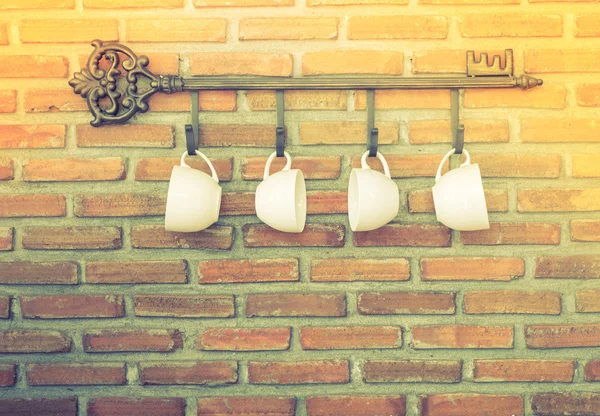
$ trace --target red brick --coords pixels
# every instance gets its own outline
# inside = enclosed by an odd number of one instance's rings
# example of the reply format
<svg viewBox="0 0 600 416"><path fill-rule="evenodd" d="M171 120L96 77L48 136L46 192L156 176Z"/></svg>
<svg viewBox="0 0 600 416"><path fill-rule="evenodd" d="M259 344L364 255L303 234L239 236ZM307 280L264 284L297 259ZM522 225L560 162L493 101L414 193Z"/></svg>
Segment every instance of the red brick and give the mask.
<svg viewBox="0 0 600 416"><path fill-rule="evenodd" d="M291 332L291 328L287 327L279 328L205 328L196 340L196 345L198 349L210 351L265 351L288 350L290 346Z"/></svg>
<svg viewBox="0 0 600 416"><path fill-rule="evenodd" d="M206 385L233 384L237 382L238 376L238 364L234 361L182 361L180 362L158 363L156 362L139 364L140 378L140 384L145 385Z"/></svg>
<svg viewBox="0 0 600 416"><path fill-rule="evenodd" d="M246 283L289 282L295 282L300 280L298 259L293 258L291 259L252 259L236 260L232 259L220 260L202 260L199 262L198 277L200 284Z"/></svg>
<svg viewBox="0 0 600 416"><path fill-rule="evenodd" d="M184 4L184 0L137 0L125 2L122 2L118 0L84 0L83 4L85 8L104 9L139 8L181 8Z"/></svg>
<svg viewBox="0 0 600 416"><path fill-rule="evenodd" d="M200 126L199 135L199 142L201 147L227 147L231 146L250 147L270 147L275 146L275 125L261 124L205 124Z"/></svg>
<svg viewBox="0 0 600 416"><path fill-rule="evenodd" d="M0 113L12 113L16 112L17 90L0 90ZM2 35L0 33L0 40Z"/></svg>
<svg viewBox="0 0 600 416"><path fill-rule="evenodd" d="M24 227L22 231L22 242L23 248L38 250L113 250L122 248L122 244L121 227L115 227L90 226L84 227L64 227L57 226L53 227Z"/></svg>
<svg viewBox="0 0 600 416"><path fill-rule="evenodd" d="M75 0L4 0L0 6L0 10L23 9L73 9L75 4Z"/></svg>
<svg viewBox="0 0 600 416"><path fill-rule="evenodd" d="M367 74L390 75L401 75L403 72L403 62L404 56L402 52L381 50L328 50L324 51L313 51L302 54L302 75L309 75L340 74Z"/></svg>
<svg viewBox="0 0 600 416"><path fill-rule="evenodd" d="M252 52L207 52L203 53L192 53L189 55L190 65L190 71L192 75L246 75L292 77L293 65L293 58L291 54L266 53Z"/></svg>
<svg viewBox="0 0 600 416"><path fill-rule="evenodd" d="M10 316L11 298L8 296L0 296L0 319L8 319Z"/></svg>
<svg viewBox="0 0 600 416"><path fill-rule="evenodd" d="M348 28L348 38L352 40L367 39L446 39L448 34L448 23L447 18L443 16L425 15L359 15L349 17Z"/></svg>
<svg viewBox="0 0 600 416"><path fill-rule="evenodd" d="M521 121L521 141L525 143L589 143L600 142L600 120L596 119L579 119L568 117L561 119L525 119Z"/></svg>
<svg viewBox="0 0 600 416"><path fill-rule="evenodd" d="M465 245L520 245L524 244L537 245L556 245L560 244L560 224L556 223L492 223L488 230L461 232L461 243Z"/></svg>
<svg viewBox="0 0 600 416"><path fill-rule="evenodd" d="M173 148L175 143L175 137L173 127L169 125L131 124L118 126L104 126L101 128L96 128L89 125L76 125L77 143L77 147L133 147L156 148Z"/></svg>
<svg viewBox="0 0 600 416"><path fill-rule="evenodd" d="M462 361L436 360L369 360L364 362L363 369L363 381L367 383L457 383L461 381L462 367Z"/></svg>
<svg viewBox="0 0 600 416"><path fill-rule="evenodd" d="M21 217L62 217L66 215L66 199L64 195L52 194L8 194L0 196L0 217L8 218Z"/></svg>
<svg viewBox="0 0 600 416"><path fill-rule="evenodd" d="M595 313L600 312L600 302L598 301L600 298L600 289L586 289L582 290L577 290L575 294L576 306L576 311L584 313Z"/></svg>
<svg viewBox="0 0 600 416"><path fill-rule="evenodd" d="M564 324L562 325L525 325L525 339L528 348L562 348L585 347L596 347L600 346L600 324Z"/></svg>
<svg viewBox="0 0 600 416"><path fill-rule="evenodd" d="M183 348L183 343L182 334L177 330L155 329L107 329L103 330L84 330L83 339L84 352L172 352Z"/></svg>
<svg viewBox="0 0 600 416"><path fill-rule="evenodd" d="M87 262L86 267L86 283L91 284L164 284L187 283L187 262L184 260L175 260L173 261L125 261L103 262Z"/></svg>
<svg viewBox="0 0 600 416"><path fill-rule="evenodd" d="M560 37L563 33L562 15L534 13L536 14L515 13L489 14L478 13L476 14L467 14L459 16L459 30L462 37L471 38L512 37Z"/></svg>
<svg viewBox="0 0 600 416"><path fill-rule="evenodd" d="M134 248L166 248L189 249L206 249L227 250L231 249L233 242L233 227L214 225L207 229L199 232L185 233L170 232L165 230L163 225L137 225L132 227L131 241Z"/></svg>
<svg viewBox="0 0 600 416"><path fill-rule="evenodd" d="M343 282L366 281L406 281L410 279L410 264L408 260L403 258L369 259L343 258L329 258L325 259L313 259L311 262L311 281L316 282Z"/></svg>
<svg viewBox="0 0 600 416"><path fill-rule="evenodd" d="M182 317L227 318L235 316L235 310L234 297L230 295L217 296L213 295L135 295L135 312L136 316L141 316L154 317L158 316L175 317Z"/></svg>
<svg viewBox="0 0 600 416"><path fill-rule="evenodd" d="M464 257L450 257L446 258L422 258L420 262L421 270L421 281L478 281L482 280L501 281L509 281L514 278L523 276L525 272L525 265L523 259L519 258L504 258L500 257L492 258Z"/></svg>
<svg viewBox="0 0 600 416"><path fill-rule="evenodd" d="M336 90L286 90L284 96L284 110L346 110L347 105L346 102L346 91ZM275 91L258 91L248 91L246 94L249 108L254 111L273 110L276 108Z"/></svg>
<svg viewBox="0 0 600 416"><path fill-rule="evenodd" d="M596 72L600 71L599 67L600 61L600 55L599 51L592 48L584 49L566 48L568 49L556 49L552 50L544 49L537 49L525 50L524 55L524 70L528 73L568 73L573 72L577 73L590 72Z"/></svg>
<svg viewBox="0 0 600 416"><path fill-rule="evenodd" d="M16 384L16 364L0 364L0 387L10 387Z"/></svg>
<svg viewBox="0 0 600 416"><path fill-rule="evenodd" d="M577 105L587 107L595 107L600 106L600 83L588 83L586 84L578 84L576 88L576 95Z"/></svg>
<svg viewBox="0 0 600 416"><path fill-rule="evenodd" d="M577 393L536 393L532 395L531 402L532 410L539 416L544 416L565 415L570 416L575 415L600 416L600 394L596 393L587 393L579 392Z"/></svg>
<svg viewBox="0 0 600 416"><path fill-rule="evenodd" d="M465 127L464 143L505 143L509 141L509 126L507 120L461 120ZM408 131L409 141L414 144L451 143L452 137L451 124L449 120L416 120L408 123Z"/></svg>
<svg viewBox="0 0 600 416"><path fill-rule="evenodd" d="M246 317L341 317L346 316L346 298L344 294L322 294L300 293L298 294L288 293L274 294L248 294L246 302Z"/></svg>
<svg viewBox="0 0 600 416"><path fill-rule="evenodd" d="M60 398L4 398L0 399L0 408L5 415L26 415L49 416L77 416L77 397L62 397Z"/></svg>
<svg viewBox="0 0 600 416"><path fill-rule="evenodd" d="M248 372L249 382L253 384L341 384L350 383L349 362L346 360L320 360L316 361L248 361Z"/></svg>
<svg viewBox="0 0 600 416"><path fill-rule="evenodd" d="M27 365L27 383L31 386L87 385L126 385L126 368L125 363L37 363Z"/></svg>
<svg viewBox="0 0 600 416"><path fill-rule="evenodd" d="M404 224L395 223L385 225L376 230L363 232L354 232L353 237L354 246L359 247L411 246L420 247L450 247L452 243L451 240L451 230L444 226L435 224Z"/></svg>
<svg viewBox="0 0 600 416"><path fill-rule="evenodd" d="M264 224L247 224L243 226L244 240L245 247L344 247L345 226L337 224L306 224L303 233L286 233L275 230Z"/></svg>
<svg viewBox="0 0 600 416"><path fill-rule="evenodd" d="M341 156L299 156L292 159L292 168L302 170L305 179L339 179L341 170ZM258 156L260 157L244 157L242 160L242 178L245 180L263 180L264 169L267 157ZM278 158L272 161L271 172L275 172L279 171L284 167L285 161Z"/></svg>
<svg viewBox="0 0 600 416"><path fill-rule="evenodd" d="M322 350L345 349L379 349L402 348L402 328L398 326L336 326L316 327L304 327L300 328L300 344L304 350Z"/></svg>
<svg viewBox="0 0 600 416"><path fill-rule="evenodd" d="M494 89L482 88L466 90L465 93L464 104L465 108L534 108L561 109L566 107L566 88L562 85L554 85L552 86L544 86L527 90L523 90L514 88L508 89ZM468 127L464 129L467 131Z"/></svg>
<svg viewBox="0 0 600 416"><path fill-rule="evenodd" d="M96 39L101 38L105 41L115 41L119 39L118 28L118 21L114 19L30 19L22 20L19 24L19 37L22 43L26 44L31 43L88 43Z"/></svg>
<svg viewBox="0 0 600 416"><path fill-rule="evenodd" d="M25 55L4 55L0 57L0 78L66 78L68 75L69 62L67 57L61 56Z"/></svg>
<svg viewBox="0 0 600 416"><path fill-rule="evenodd" d="M591 360L593 361L588 361L585 365L584 369L585 375L585 379L588 381L600 381L600 360Z"/></svg>
<svg viewBox="0 0 600 416"><path fill-rule="evenodd" d="M74 202L74 213L76 217L119 217L160 216L164 215L166 203L166 194L97 194L95 195L75 195Z"/></svg>
<svg viewBox="0 0 600 416"><path fill-rule="evenodd" d="M64 148L65 144L66 130L66 125L2 125L0 128L0 148L7 149L25 149L48 148ZM0 68L2 68L1 57L0 58Z"/></svg>
<svg viewBox="0 0 600 416"><path fill-rule="evenodd" d="M337 39L338 35L338 19L334 17L279 17L275 18L241 18L239 24L239 40L303 40L326 39Z"/></svg>
<svg viewBox="0 0 600 416"><path fill-rule="evenodd" d="M121 416L125 414L129 416L147 416L151 414L154 416L185 416L185 398L169 398L147 397L142 398L128 397L98 397L96 398L91 398L88 403L87 412L87 416Z"/></svg>
<svg viewBox="0 0 600 416"><path fill-rule="evenodd" d="M574 33L575 37L596 37L600 36L600 29L597 24L600 18L600 14L579 14L574 16L574 20L575 26Z"/></svg>
<svg viewBox="0 0 600 416"><path fill-rule="evenodd" d="M458 394L434 394L420 397L421 416L462 416L499 415L524 416L524 404L523 397L519 395L464 394L463 392Z"/></svg>
<svg viewBox="0 0 600 416"><path fill-rule="evenodd" d="M0 157L0 181L9 181L14 179L14 163L12 159L3 157Z"/></svg>
<svg viewBox="0 0 600 416"><path fill-rule="evenodd" d="M25 161L23 167L23 180L34 182L51 182L74 181L109 181L124 180L126 176L126 167L124 159L116 157L101 158L35 159Z"/></svg>
<svg viewBox="0 0 600 416"><path fill-rule="evenodd" d="M135 179L138 181L169 181L172 173L172 167L180 165L180 158L142 158L137 163L135 171ZM231 181L233 168L233 158L225 158L217 159L211 158L211 161L217 173L220 182ZM202 171L207 174L211 174L210 168L203 159L190 157L186 159L186 163L191 167Z"/></svg>
<svg viewBox="0 0 600 416"><path fill-rule="evenodd" d="M600 256L573 255L575 256L542 256L536 258L536 265L535 278L579 278L583 279L592 278L590 279L600 278Z"/></svg>
<svg viewBox="0 0 600 416"><path fill-rule="evenodd" d="M4 285L8 284L13 285L35 285L42 284L65 285L73 285L78 283L78 270L77 263L71 262L2 262L0 265L0 284Z"/></svg>
<svg viewBox="0 0 600 416"><path fill-rule="evenodd" d="M427 326L417 326L412 328L413 348L418 349L426 349L457 348L461 349L470 348L480 349L493 348L513 348L514 337L513 336L513 327L509 326L488 326L466 325L431 325Z"/></svg>
<svg viewBox="0 0 600 416"><path fill-rule="evenodd" d="M600 242L600 220L571 220L571 240L579 242Z"/></svg>
<svg viewBox="0 0 600 416"><path fill-rule="evenodd" d="M158 17L154 19L131 19L126 21L126 40L129 42L213 42L224 43L227 38L227 20L219 18L179 19L174 19L162 18Z"/></svg>
<svg viewBox="0 0 600 416"><path fill-rule="evenodd" d="M252 192L230 192L222 194L221 200L220 213L221 216L231 216L252 215L256 215L255 206L255 194Z"/></svg>
<svg viewBox="0 0 600 416"><path fill-rule="evenodd" d="M270 396L266 397L262 396L229 396L225 397L202 397L197 400L198 408L197 416L250 415L287 416L295 416L296 400L294 397L274 397Z"/></svg>
<svg viewBox="0 0 600 416"><path fill-rule="evenodd" d="M559 315L561 312L561 295L556 292L501 290L489 290L485 291L472 291L464 294L464 312L468 314L491 314L495 313L510 314L540 314Z"/></svg>
<svg viewBox="0 0 600 416"><path fill-rule="evenodd" d="M307 215L320 214L344 214L348 211L347 207L348 195L347 191L321 191L307 191Z"/></svg>
<svg viewBox="0 0 600 416"><path fill-rule="evenodd" d="M386 154L385 157L390 169L392 178L434 177L438 167L442 159L443 155L390 155ZM368 165L373 169L383 173L382 164L378 159L367 158ZM352 156L352 167L356 168L360 167L360 155ZM443 168L443 172L447 171Z"/></svg>
<svg viewBox="0 0 600 416"><path fill-rule="evenodd" d="M14 236L14 229L11 227L0 227L0 251L10 251L14 250L14 242L13 244Z"/></svg>
<svg viewBox="0 0 600 416"><path fill-rule="evenodd" d="M455 301L456 293L412 291L413 292L359 292L357 296L357 306L359 314L364 315L386 315L409 314L454 314L456 310Z"/></svg>
<svg viewBox="0 0 600 416"><path fill-rule="evenodd" d="M365 395L345 396L316 396L306 397L307 416L345 416L349 415L358 416L405 416L406 412L406 396L369 396Z"/></svg>
<svg viewBox="0 0 600 416"><path fill-rule="evenodd" d="M574 361L562 360L524 360L506 359L504 360L474 360L474 381L479 382L572 382L574 374Z"/></svg>
<svg viewBox="0 0 600 416"><path fill-rule="evenodd" d="M435 212L434 202L431 189L410 191L408 195L408 209L410 213L431 213ZM484 191L488 212L508 212L508 194L506 190L492 189L485 189Z"/></svg>
<svg viewBox="0 0 600 416"><path fill-rule="evenodd" d="M587 189L530 189L518 191L518 212L579 212L600 211L600 188L589 188Z"/></svg>
<svg viewBox="0 0 600 416"><path fill-rule="evenodd" d="M431 90L421 89L401 90L387 89L385 90L376 90L374 97L374 104L376 109L415 109L419 108L450 109L450 90ZM360 90L355 93L355 108L358 110L366 110L366 91Z"/></svg>
<svg viewBox="0 0 600 416"><path fill-rule="evenodd" d="M44 295L42 296L20 296L20 304L23 318L28 319L95 318L115 318L125 316L123 295Z"/></svg>
<svg viewBox="0 0 600 416"><path fill-rule="evenodd" d="M48 330L11 330L0 332L0 352L5 353L62 353L71 351L71 339L63 332Z"/></svg>

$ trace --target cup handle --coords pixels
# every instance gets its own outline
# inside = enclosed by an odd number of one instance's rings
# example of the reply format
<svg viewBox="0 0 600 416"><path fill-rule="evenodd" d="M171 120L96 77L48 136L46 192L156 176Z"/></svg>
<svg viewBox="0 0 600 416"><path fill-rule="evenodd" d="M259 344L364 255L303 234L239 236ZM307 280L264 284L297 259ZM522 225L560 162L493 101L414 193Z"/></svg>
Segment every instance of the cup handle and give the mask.
<svg viewBox="0 0 600 416"><path fill-rule="evenodd" d="M269 157L266 163L264 171L263 180L266 180L269 176L270 169L272 162L276 156L276 152L273 152ZM291 157L288 152L284 151L284 155L286 159L286 164L282 170L283 171L290 170L292 161Z"/></svg>
<svg viewBox="0 0 600 416"><path fill-rule="evenodd" d="M383 166L385 175L389 178L391 179L391 176L388 164L383 155L379 152L378 151L376 157L380 160ZM367 151L362 155L361 160L361 167L364 169L371 169L368 165L366 160L369 153L369 151Z"/></svg>
<svg viewBox="0 0 600 416"><path fill-rule="evenodd" d="M219 183L219 179L215 169L210 161L203 153L198 151L197 155L201 156L203 159L208 165L211 171L212 177L213 180L217 183ZM190 168L190 166L189 165L185 163L185 157L189 155L187 151L181 156L180 166Z"/></svg>
<svg viewBox="0 0 600 416"><path fill-rule="evenodd" d="M436 183L441 177L441 173L443 165L445 164L449 157L455 153L455 149L452 149L444 156L437 170L435 181ZM469 152L465 149L463 149L463 152L466 156L466 161L462 164L459 166L461 167L465 166L470 165L470 156Z"/></svg>

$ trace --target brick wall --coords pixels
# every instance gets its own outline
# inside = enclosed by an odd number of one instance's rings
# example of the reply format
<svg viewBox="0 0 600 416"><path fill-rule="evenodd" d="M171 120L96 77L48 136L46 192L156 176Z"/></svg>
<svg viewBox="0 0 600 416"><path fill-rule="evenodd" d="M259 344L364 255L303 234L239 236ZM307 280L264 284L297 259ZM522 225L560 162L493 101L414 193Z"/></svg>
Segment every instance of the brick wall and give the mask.
<svg viewBox="0 0 600 416"><path fill-rule="evenodd" d="M600 210L600 10L596 1L479 0L0 0L0 197L0 415L8 415L328 415L353 416L600 415ZM395 222L376 231L352 234L348 226L346 202L349 173L364 150L366 124L365 91L288 92L285 96L288 150L307 178L309 219L304 234L282 234L260 224L254 213L253 194L275 140L274 92L201 92L201 146L215 163L224 191L220 222L204 232L185 234L164 232L163 215L170 170L185 149L184 124L189 121L189 94L152 97L150 112L123 126L91 128L85 102L71 91L66 82L86 61L93 38L119 40L148 55L155 73L294 76L329 74L427 75L464 73L466 49L496 52L513 47L517 73L526 72L544 78L545 86L531 90L471 90L461 93L461 120L465 123L467 147L481 166L492 223L489 231L454 233L436 222L430 190L437 165L450 145L450 91L377 91L375 100L382 147L401 192L401 211ZM194 167L208 169L202 160L192 160Z"/></svg>

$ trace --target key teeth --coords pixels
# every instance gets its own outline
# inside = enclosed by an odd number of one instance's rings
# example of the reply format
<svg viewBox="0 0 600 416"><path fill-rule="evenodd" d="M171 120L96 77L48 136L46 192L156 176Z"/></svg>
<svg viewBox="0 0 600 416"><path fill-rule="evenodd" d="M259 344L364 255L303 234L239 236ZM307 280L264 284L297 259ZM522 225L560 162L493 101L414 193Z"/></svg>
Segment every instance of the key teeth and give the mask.
<svg viewBox="0 0 600 416"><path fill-rule="evenodd" d="M513 76L513 52L510 48L505 51L505 66L502 68L501 61L501 55L495 55L493 56L491 65L488 64L488 60L489 56L487 52L481 52L479 61L476 59L474 51L467 51L467 76L499 76L504 75Z"/></svg>

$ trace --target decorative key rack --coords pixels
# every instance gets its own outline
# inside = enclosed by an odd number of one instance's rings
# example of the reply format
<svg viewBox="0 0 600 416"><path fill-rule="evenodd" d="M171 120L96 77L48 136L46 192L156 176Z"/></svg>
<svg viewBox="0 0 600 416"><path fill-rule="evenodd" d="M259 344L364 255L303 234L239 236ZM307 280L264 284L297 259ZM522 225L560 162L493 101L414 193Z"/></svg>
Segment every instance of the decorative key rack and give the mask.
<svg viewBox="0 0 600 416"><path fill-rule="evenodd" d="M184 78L177 75L155 75L148 70L149 59L145 56L137 56L129 47L116 43L104 43L98 40L91 42L95 49L88 60L87 67L76 73L69 83L76 93L87 99L89 109L94 118L90 123L97 128L104 124L123 124L138 113L144 113L149 110L148 99L155 93L171 93L191 90L192 114L192 125L186 125L186 134L188 153L193 155L198 146L198 90L276 90L277 125L276 132L277 155L283 156L284 137L283 112L283 90L367 90L367 145L371 156L376 156L378 131L374 126L374 89L451 89L451 122L453 146L457 154L462 153L464 138L464 126L459 125L459 89L472 88L508 88L519 87L524 90L544 84L542 80L525 74L514 76L513 53L511 49L505 50L505 63L502 67L500 55L493 56L492 64L488 65L488 54L481 53L480 60L476 60L474 51L466 52L466 76L370 77L327 77L317 76L294 78L249 76L239 77L212 77L205 76ZM107 69L101 69L102 59L106 61ZM126 74L123 78L121 68Z"/></svg>

